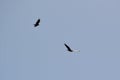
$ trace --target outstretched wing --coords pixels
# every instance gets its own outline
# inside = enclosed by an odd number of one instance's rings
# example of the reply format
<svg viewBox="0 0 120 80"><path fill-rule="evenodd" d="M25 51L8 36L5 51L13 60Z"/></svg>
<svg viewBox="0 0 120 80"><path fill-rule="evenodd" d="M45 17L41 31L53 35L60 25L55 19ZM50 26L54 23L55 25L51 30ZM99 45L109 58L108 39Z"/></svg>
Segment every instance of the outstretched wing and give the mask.
<svg viewBox="0 0 120 80"><path fill-rule="evenodd" d="M64 44L68 50L68 51L72 52L72 49L66 44Z"/></svg>
<svg viewBox="0 0 120 80"><path fill-rule="evenodd" d="M38 19L36 23L37 24L39 24L40 23L40 19Z"/></svg>
<svg viewBox="0 0 120 80"><path fill-rule="evenodd" d="M34 27L37 27L39 25L40 21L40 19L38 19L34 25Z"/></svg>

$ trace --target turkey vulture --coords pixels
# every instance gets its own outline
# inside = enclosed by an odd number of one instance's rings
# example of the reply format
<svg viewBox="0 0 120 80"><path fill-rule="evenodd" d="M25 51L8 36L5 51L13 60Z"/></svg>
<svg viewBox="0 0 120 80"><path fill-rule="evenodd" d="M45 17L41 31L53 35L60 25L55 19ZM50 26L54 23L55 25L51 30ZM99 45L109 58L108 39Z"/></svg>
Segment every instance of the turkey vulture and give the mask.
<svg viewBox="0 0 120 80"><path fill-rule="evenodd" d="M34 25L34 27L35 27L39 26L40 20L39 18Z"/></svg>
<svg viewBox="0 0 120 80"><path fill-rule="evenodd" d="M68 45L64 43L65 46L69 52L80 52L80 50L72 50Z"/></svg>

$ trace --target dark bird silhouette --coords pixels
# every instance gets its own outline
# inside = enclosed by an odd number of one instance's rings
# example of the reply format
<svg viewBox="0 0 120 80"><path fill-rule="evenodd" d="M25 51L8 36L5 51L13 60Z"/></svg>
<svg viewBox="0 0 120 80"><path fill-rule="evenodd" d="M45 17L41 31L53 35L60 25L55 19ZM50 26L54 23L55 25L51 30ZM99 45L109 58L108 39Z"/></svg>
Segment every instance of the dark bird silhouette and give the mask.
<svg viewBox="0 0 120 80"><path fill-rule="evenodd" d="M65 46L69 52L80 52L80 50L72 50L68 45L64 43Z"/></svg>
<svg viewBox="0 0 120 80"><path fill-rule="evenodd" d="M40 20L39 18L34 25L34 27L35 27L39 26Z"/></svg>
<svg viewBox="0 0 120 80"><path fill-rule="evenodd" d="M68 45L64 43L64 44L66 47L68 51L73 52L73 51Z"/></svg>

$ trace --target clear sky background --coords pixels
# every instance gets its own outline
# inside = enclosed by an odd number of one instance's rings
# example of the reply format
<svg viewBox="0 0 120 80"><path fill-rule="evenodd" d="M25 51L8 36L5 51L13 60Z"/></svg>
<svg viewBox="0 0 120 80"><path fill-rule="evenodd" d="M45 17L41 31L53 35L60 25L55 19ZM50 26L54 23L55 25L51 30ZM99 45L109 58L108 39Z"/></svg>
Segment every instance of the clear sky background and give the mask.
<svg viewBox="0 0 120 80"><path fill-rule="evenodd" d="M120 80L120 0L0 0L0 80ZM71 53L66 50L64 43L66 43L74 49L78 49L82 52L77 52ZM33 25L39 17L41 20L40 26L35 28Z"/></svg>

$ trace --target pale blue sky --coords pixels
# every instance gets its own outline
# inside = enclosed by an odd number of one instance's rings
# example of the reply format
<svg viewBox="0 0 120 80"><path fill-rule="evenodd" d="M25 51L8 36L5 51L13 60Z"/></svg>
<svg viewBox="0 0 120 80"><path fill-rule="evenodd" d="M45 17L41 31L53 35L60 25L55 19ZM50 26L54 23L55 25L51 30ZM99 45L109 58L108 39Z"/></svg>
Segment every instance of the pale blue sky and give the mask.
<svg viewBox="0 0 120 80"><path fill-rule="evenodd" d="M1 0L0 3L0 80L120 80L120 0ZM66 43L70 46L75 49L79 49L82 51L79 53L71 53L67 52L64 43ZM33 27L33 25L38 18L42 19L39 27Z"/></svg>

